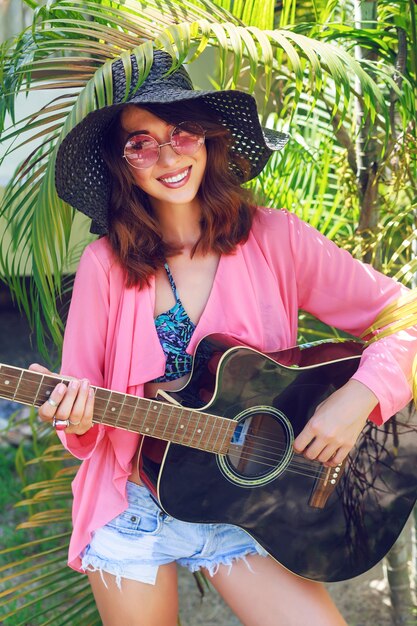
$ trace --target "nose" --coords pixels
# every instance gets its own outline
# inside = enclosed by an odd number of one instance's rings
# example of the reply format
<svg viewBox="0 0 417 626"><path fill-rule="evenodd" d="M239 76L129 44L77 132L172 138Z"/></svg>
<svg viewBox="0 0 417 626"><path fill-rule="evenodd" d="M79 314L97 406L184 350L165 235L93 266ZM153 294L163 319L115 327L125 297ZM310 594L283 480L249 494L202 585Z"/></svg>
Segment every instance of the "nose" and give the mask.
<svg viewBox="0 0 417 626"><path fill-rule="evenodd" d="M159 159L159 164L168 164L176 162L183 156L175 152L170 141L159 145L160 150Z"/></svg>

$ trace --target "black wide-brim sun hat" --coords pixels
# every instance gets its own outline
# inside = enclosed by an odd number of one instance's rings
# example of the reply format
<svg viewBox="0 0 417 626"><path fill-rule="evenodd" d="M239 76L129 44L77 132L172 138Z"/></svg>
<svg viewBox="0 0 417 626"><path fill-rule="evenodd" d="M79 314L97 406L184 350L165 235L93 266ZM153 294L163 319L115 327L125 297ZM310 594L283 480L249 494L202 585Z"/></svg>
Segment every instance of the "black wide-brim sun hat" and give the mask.
<svg viewBox="0 0 417 626"><path fill-rule="evenodd" d="M233 140L230 152L230 168L245 182L257 176L262 170L273 152L283 148L290 136L272 129L263 128L260 123L255 99L247 93L236 90L212 91L194 90L190 77L182 66L167 75L172 66L172 57L164 51L155 49L153 63L149 73L142 85L133 93L138 77L136 58L132 54L132 92L125 100L126 78L122 60L117 60L112 65L113 89L113 104L89 113L82 121L73 128L63 140L58 150L55 169L55 185L59 197L92 219L91 233L104 234L108 232L108 214L111 191L111 174L102 156L102 144L106 129L120 109L127 104L143 104L166 103L200 99L214 111L222 124L230 131ZM245 177L234 160L234 153L246 159L250 167L249 173Z"/></svg>

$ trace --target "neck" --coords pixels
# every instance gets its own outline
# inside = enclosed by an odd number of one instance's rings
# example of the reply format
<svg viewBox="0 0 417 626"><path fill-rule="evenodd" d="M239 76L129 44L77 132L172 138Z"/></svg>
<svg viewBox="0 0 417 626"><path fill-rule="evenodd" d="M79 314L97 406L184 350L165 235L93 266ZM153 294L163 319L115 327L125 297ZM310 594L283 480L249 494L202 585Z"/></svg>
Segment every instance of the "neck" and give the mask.
<svg viewBox="0 0 417 626"><path fill-rule="evenodd" d="M153 203L153 208L158 220L161 230L163 239L165 242L184 249L192 249L201 236L201 227L200 223L201 217L201 210L199 202L196 200L185 205L177 204L173 204L168 206L157 203Z"/></svg>
<svg viewBox="0 0 417 626"><path fill-rule="evenodd" d="M151 436L168 441L212 452L226 454L237 423L232 420L205 413L187 407L171 405L152 399L143 398L92 386L95 393L95 400L93 422ZM48 375L11 366L0 364L0 397L31 406L39 407L49 398L58 381L68 384L69 380L58 376Z"/></svg>

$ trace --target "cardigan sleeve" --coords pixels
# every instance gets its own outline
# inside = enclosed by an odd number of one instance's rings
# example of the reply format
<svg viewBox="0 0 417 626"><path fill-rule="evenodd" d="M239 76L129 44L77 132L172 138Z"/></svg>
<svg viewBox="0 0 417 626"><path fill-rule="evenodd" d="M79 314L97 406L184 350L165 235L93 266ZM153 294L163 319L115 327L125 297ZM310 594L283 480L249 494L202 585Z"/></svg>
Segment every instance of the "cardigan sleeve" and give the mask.
<svg viewBox="0 0 417 626"><path fill-rule="evenodd" d="M88 379L92 385L103 386L103 380L106 339L109 310L109 271L89 245L82 255L76 275L64 338L61 372L64 375ZM83 435L67 434L61 430L58 435L65 447L76 457L80 459L85 459L90 457L106 432L106 427L95 423L92 428Z"/></svg>
<svg viewBox="0 0 417 626"><path fill-rule="evenodd" d="M359 337L373 322L382 309L407 291L405 287L392 279L378 272L370 266L355 259L345 250L341 249L313 228L292 215L288 214L289 235L296 276L299 308L304 309L326 323ZM365 384L378 398L379 404L370 417L376 423L381 424L406 405L411 399L411 374L413 360L417 350L417 330L415 326L406 331L402 331L377 341L365 349L358 369L353 378Z"/></svg>

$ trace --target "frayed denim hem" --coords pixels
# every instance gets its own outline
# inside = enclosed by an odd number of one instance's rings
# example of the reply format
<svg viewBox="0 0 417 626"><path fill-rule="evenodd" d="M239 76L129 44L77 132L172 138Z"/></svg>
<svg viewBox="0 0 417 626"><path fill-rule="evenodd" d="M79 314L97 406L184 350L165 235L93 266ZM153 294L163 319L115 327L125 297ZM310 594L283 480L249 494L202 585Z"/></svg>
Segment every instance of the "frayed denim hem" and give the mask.
<svg viewBox="0 0 417 626"><path fill-rule="evenodd" d="M127 572L125 564L120 564L106 560L96 556L87 554L82 557L82 562L81 566L85 573L99 571L103 583L106 588L108 587L103 574L104 572L115 577L116 586L121 590L122 578L126 578L131 580L135 580L146 584L155 585L158 569L158 565L149 565L143 564L138 567L135 563L135 573Z"/></svg>
<svg viewBox="0 0 417 626"><path fill-rule="evenodd" d="M234 563L240 560L243 560L248 569L251 573L255 573L247 559L248 556L255 555L259 555L265 557L269 554L260 546L255 549L249 549L245 552L234 555L229 555L221 558L215 562L211 560L203 559L196 561L194 558L193 560L183 559L178 560L178 563L182 566L186 567L193 573L198 571L203 568L206 570L211 577L215 576L222 565L228 566L228 575L230 575Z"/></svg>

